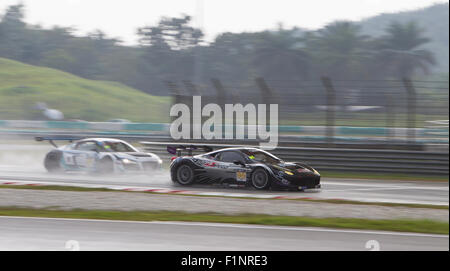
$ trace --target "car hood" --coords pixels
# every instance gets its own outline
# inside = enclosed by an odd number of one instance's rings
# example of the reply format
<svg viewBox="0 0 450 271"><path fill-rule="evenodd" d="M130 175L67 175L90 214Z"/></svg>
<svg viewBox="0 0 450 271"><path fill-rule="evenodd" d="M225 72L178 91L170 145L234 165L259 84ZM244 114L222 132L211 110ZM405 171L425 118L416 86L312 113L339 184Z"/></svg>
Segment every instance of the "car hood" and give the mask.
<svg viewBox="0 0 450 271"><path fill-rule="evenodd" d="M283 162L278 164L272 165L273 168L280 170L289 170L293 172L299 172L300 169L301 171L302 172L309 171L311 172L315 172L315 170L311 167L304 163L296 162Z"/></svg>

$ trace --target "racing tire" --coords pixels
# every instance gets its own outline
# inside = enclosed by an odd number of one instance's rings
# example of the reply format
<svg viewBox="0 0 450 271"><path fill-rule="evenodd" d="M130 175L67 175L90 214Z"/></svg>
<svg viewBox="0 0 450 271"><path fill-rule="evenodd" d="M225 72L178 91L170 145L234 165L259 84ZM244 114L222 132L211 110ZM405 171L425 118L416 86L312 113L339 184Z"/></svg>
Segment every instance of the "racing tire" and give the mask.
<svg viewBox="0 0 450 271"><path fill-rule="evenodd" d="M102 174L100 175L113 174L114 172L114 164L113 160L109 157L106 157L98 161L97 173Z"/></svg>
<svg viewBox="0 0 450 271"><path fill-rule="evenodd" d="M262 168L258 168L253 171L253 172L250 179L251 183L252 186L258 190L265 190L269 188L271 184L270 176L266 170Z"/></svg>
<svg viewBox="0 0 450 271"><path fill-rule="evenodd" d="M61 152L49 152L46 156L44 160L44 166L49 173L57 173L61 171L62 169L60 163L62 156Z"/></svg>
<svg viewBox="0 0 450 271"><path fill-rule="evenodd" d="M190 166L187 164L182 164L176 168L174 173L175 180L178 184L185 185L190 185L194 183L194 171L191 166Z"/></svg>

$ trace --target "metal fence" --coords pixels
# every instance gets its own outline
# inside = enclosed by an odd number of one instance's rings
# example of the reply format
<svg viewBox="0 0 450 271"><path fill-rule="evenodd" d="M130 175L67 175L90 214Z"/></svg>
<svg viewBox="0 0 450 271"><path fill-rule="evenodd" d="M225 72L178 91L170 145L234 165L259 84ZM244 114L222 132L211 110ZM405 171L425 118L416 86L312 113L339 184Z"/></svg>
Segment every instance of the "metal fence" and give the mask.
<svg viewBox="0 0 450 271"><path fill-rule="evenodd" d="M449 159L448 152L431 152L400 150L353 149L337 148L314 148L292 147L279 147L271 152L286 161L305 162L319 170L339 172L359 172L382 173L390 173L428 175L449 175ZM165 158L170 157L166 150L166 145L162 143L147 145L143 142L147 149L152 151ZM229 147L232 145L222 144L211 144L216 149Z"/></svg>
<svg viewBox="0 0 450 271"><path fill-rule="evenodd" d="M392 144L365 141L361 142L354 141L335 143L332 148L326 143L302 141L295 137L283 136L280 140L279 147L271 152L287 161L303 161L320 170L343 172L400 173L404 174L435 175L449 175L449 169L448 144L438 145L436 151L425 151L422 145L414 145L402 143ZM166 150L166 142L175 142L166 134L157 133L149 134L126 133L114 131L107 132L89 133L85 131L66 131L36 132L30 133L25 131L21 133L15 132L13 138L18 139L20 134L23 138L31 139L35 136L51 135L63 137L67 136L92 137L111 137L134 141L157 141L158 144L150 146L149 150L158 154L168 161L169 155ZM257 146L259 142L246 140L242 141L231 140L226 142L220 141L206 142L213 145L215 149L229 147L237 144ZM206 143L203 141L192 141L192 143Z"/></svg>
<svg viewBox="0 0 450 271"><path fill-rule="evenodd" d="M449 88L448 81L438 81L412 80L408 78L393 80L334 80L325 76L317 80L304 81L300 80L277 80L258 78L245 84L222 82L218 79L213 79L209 82L195 84L186 81L180 82L168 82L168 86L173 96L173 103L183 103L189 105L192 101L192 95L201 95L205 102L213 102L220 105L228 103L238 103L245 104L249 103L278 104L280 121L284 125L323 126L329 127L325 135L332 141L334 134L333 126L411 128L408 137L411 142L416 141L416 135L412 129L426 127L427 123L448 118L449 108ZM395 133L386 135L395 137Z"/></svg>

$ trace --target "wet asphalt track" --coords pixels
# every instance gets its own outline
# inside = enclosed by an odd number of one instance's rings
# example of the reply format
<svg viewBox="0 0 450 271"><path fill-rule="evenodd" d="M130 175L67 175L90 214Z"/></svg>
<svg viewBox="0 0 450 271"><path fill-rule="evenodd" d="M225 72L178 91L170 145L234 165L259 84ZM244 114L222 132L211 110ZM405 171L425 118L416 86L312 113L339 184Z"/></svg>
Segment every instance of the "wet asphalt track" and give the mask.
<svg viewBox="0 0 450 271"><path fill-rule="evenodd" d="M94 176L82 174L73 174L55 175L46 173L44 169L21 170L8 168L0 167L0 181L31 181L52 183L59 184L63 183L68 184L106 186L137 187L169 189L178 189L199 191L224 192L228 194L252 194L275 195L310 197L324 199L340 199L360 201L379 202L410 203L426 204L449 205L449 182L415 181L362 180L354 179L322 178L322 189L302 192L282 191L278 190L260 191L250 188L232 188L220 186L199 185L195 185L187 187L182 187L171 182L168 171L164 170L150 175L104 176Z"/></svg>
<svg viewBox="0 0 450 271"><path fill-rule="evenodd" d="M67 250L74 248L81 250L186 250L191 251L206 250L369 250L372 246L367 246L373 244L381 250L449 250L449 244L448 235L441 235L371 231L292 227L205 223L169 222L134 222L66 219L40 218L0 217L0 250Z"/></svg>
<svg viewBox="0 0 450 271"><path fill-rule="evenodd" d="M380 250L448 250L448 236L419 234L327 229L259 226L251 225L232 225L197 223L167 222L151 222L147 223L133 222L89 221L36 218L22 218L0 217L0 250L66 250L66 242L70 240L78 240L81 250L209 250L213 249L222 250L367 250L366 243L370 240L376 240L380 245ZM231 193L292 195L327 199L334 198L353 200L437 204L449 205L449 182L426 182L340 179L330 178L322 178L323 188L319 191L294 192L274 191L258 191L248 188L226 188L214 186L193 186L182 190L215 191ZM171 182L167 170L150 175L112 176L92 176L80 174L53 175L46 173L42 166L42 159L44 148L39 147L39 152L24 155L20 152L16 152L16 146L4 146L0 155L0 181L38 181L52 183L70 183L82 185L165 188L181 189ZM21 146L21 150L28 150L29 146Z"/></svg>
<svg viewBox="0 0 450 271"><path fill-rule="evenodd" d="M415 181L371 180L343 179L322 177L322 190L299 192L273 191L259 191L249 188L226 188L218 186L200 186L182 187L183 190L207 191L224 193L251 194L257 193L267 195L273 194L286 196L310 197L328 199L341 199L361 201L430 204L449 205L449 182ZM180 189L180 187L172 183L167 170L148 175L106 176L92 176L80 174L72 174L56 175L48 174L43 167L42 161L45 155L52 147L47 144L19 144L15 143L9 144L3 141L0 145L0 181L36 181L54 183L65 183L81 185L115 186L130 187L146 187L166 189Z"/></svg>

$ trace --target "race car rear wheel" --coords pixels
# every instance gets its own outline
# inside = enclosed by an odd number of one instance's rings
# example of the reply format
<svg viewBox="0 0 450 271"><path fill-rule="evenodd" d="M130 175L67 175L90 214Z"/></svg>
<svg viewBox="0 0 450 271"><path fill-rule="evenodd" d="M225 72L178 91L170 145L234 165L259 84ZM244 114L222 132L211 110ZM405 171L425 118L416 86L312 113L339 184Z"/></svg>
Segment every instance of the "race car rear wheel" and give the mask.
<svg viewBox="0 0 450 271"><path fill-rule="evenodd" d="M114 164L111 158L110 157L106 157L98 161L98 162L97 172L100 174L110 174L114 173Z"/></svg>
<svg viewBox="0 0 450 271"><path fill-rule="evenodd" d="M251 178L251 182L252 186L259 190L263 190L268 188L270 185L270 179L269 175L266 170L265 170L262 168L258 168L252 173Z"/></svg>
<svg viewBox="0 0 450 271"><path fill-rule="evenodd" d="M47 154L44 161L44 166L48 172L52 173L56 173L60 171L61 171L60 161L61 159L61 154L60 152L52 151Z"/></svg>
<svg viewBox="0 0 450 271"><path fill-rule="evenodd" d="M192 168L189 165L185 164L181 164L176 170L176 180L179 184L184 185L189 185L193 183L194 181L194 172Z"/></svg>

